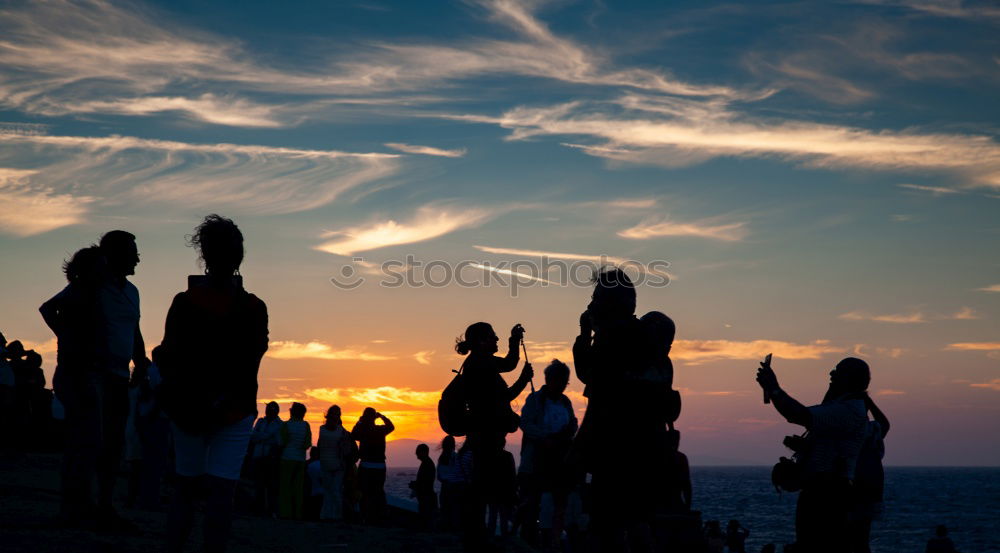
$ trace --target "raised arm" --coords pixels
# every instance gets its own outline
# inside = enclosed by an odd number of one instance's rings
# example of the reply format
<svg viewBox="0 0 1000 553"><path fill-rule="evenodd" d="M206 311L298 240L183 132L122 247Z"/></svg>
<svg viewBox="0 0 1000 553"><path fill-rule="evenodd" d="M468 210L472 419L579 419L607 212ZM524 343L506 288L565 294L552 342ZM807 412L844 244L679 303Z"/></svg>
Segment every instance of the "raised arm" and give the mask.
<svg viewBox="0 0 1000 553"><path fill-rule="evenodd" d="M523 330L520 325L516 325L511 329L511 334L508 340L508 354L504 357L493 356L496 370L501 373L511 372L516 368L519 362L520 344L523 337Z"/></svg>
<svg viewBox="0 0 1000 553"><path fill-rule="evenodd" d="M866 393L865 398L865 403L874 420L878 423L881 429L882 437L884 439L888 433L890 428L890 423L888 419L882 411L878 407L870 397Z"/></svg>
<svg viewBox="0 0 1000 553"><path fill-rule="evenodd" d="M383 433L387 435L393 432L395 428L391 420L384 415L380 414L379 415L384 424Z"/></svg>
<svg viewBox="0 0 1000 553"><path fill-rule="evenodd" d="M761 366L758 370L756 379L763 390L767 391L775 408L789 423L796 424L809 428L812 422L812 418L808 409L781 389L774 372L770 367L761 362Z"/></svg>
<svg viewBox="0 0 1000 553"><path fill-rule="evenodd" d="M515 383L508 388L508 400L512 401L518 397L533 377L533 369L530 363L525 363L519 378L515 382Z"/></svg>
<svg viewBox="0 0 1000 553"><path fill-rule="evenodd" d="M46 301L39 307L39 311L43 318L46 324L53 332L58 337L62 332L64 326L60 308L62 303L61 293Z"/></svg>

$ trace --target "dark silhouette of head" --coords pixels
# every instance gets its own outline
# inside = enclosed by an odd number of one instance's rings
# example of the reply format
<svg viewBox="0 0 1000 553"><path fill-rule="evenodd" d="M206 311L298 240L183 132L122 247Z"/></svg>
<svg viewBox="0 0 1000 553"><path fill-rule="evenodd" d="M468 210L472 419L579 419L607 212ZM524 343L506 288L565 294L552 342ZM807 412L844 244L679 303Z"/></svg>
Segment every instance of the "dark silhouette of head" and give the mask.
<svg viewBox="0 0 1000 553"><path fill-rule="evenodd" d="M139 262L139 255L136 243L136 237L127 231L119 230L112 230L102 236L99 244L100 250L106 260L109 275L116 278L122 278L135 274L135 268Z"/></svg>
<svg viewBox="0 0 1000 553"><path fill-rule="evenodd" d="M19 359L24 356L25 352L23 345L19 340L15 340L10 342L7 346L7 357L10 359Z"/></svg>
<svg viewBox="0 0 1000 553"><path fill-rule="evenodd" d="M560 394L564 392L568 384L570 376L570 368L564 363L557 359L553 359L551 363L544 369L544 374L547 391L554 394Z"/></svg>
<svg viewBox="0 0 1000 553"><path fill-rule="evenodd" d="M423 460L429 458L429 445L422 443L416 447L415 454L418 459Z"/></svg>
<svg viewBox="0 0 1000 553"><path fill-rule="evenodd" d="M92 245L76 251L71 258L63 263L63 271L68 283L89 287L93 287L102 282L106 271L106 260L99 246Z"/></svg>
<svg viewBox="0 0 1000 553"><path fill-rule="evenodd" d="M230 277L238 271L244 257L244 237L237 225L230 219L214 214L205 217L203 221L195 229L195 233L188 238L189 245L197 249L207 275L221 277Z"/></svg>
<svg viewBox="0 0 1000 553"><path fill-rule="evenodd" d="M469 326L462 337L456 338L455 351L461 355L466 355L470 353L481 354L491 354L497 352L499 339L491 325L484 322L478 322Z"/></svg>
<svg viewBox="0 0 1000 553"><path fill-rule="evenodd" d="M265 407L265 417L274 419L273 418L277 417L280 411L280 407L278 403L274 401L268 402Z"/></svg>
<svg viewBox="0 0 1000 553"><path fill-rule="evenodd" d="M595 286L591 301L588 308L594 328L599 330L602 326L611 325L618 321L634 316L636 305L636 292L632 281L622 269L614 267L602 268L593 278Z"/></svg>
<svg viewBox="0 0 1000 553"><path fill-rule="evenodd" d="M653 343L658 348L665 348L668 355L676 334L676 327L674 321L669 317L663 313L658 311L652 311L647 313L640 318L648 332Z"/></svg>
<svg viewBox="0 0 1000 553"><path fill-rule="evenodd" d="M830 384L827 399L849 393L857 393L866 391L871 379L870 368L866 362L858 358L848 357L839 362L830 374Z"/></svg>
<svg viewBox="0 0 1000 553"><path fill-rule="evenodd" d="M41 368L43 360L41 355L34 350L26 350L24 357L25 363L28 368Z"/></svg>
<svg viewBox="0 0 1000 553"><path fill-rule="evenodd" d="M454 452L456 448L456 442L454 436L450 435L446 435L441 441L440 448L443 452L450 453Z"/></svg>
<svg viewBox="0 0 1000 553"><path fill-rule="evenodd" d="M935 530L935 533L937 537L941 537L942 538L947 536L948 534L948 530L946 526L944 525L938 525Z"/></svg>
<svg viewBox="0 0 1000 553"><path fill-rule="evenodd" d="M293 402L289 410L290 416L294 419L299 420L303 419L307 411L306 405L297 402Z"/></svg>
<svg viewBox="0 0 1000 553"><path fill-rule="evenodd" d="M341 409L339 405L333 405L328 408L325 417L327 424L334 426L340 425L342 421L341 420L342 414Z"/></svg>
<svg viewBox="0 0 1000 553"><path fill-rule="evenodd" d="M374 421L377 415L377 411L371 407L366 407L363 411L360 419L361 421L372 422Z"/></svg>

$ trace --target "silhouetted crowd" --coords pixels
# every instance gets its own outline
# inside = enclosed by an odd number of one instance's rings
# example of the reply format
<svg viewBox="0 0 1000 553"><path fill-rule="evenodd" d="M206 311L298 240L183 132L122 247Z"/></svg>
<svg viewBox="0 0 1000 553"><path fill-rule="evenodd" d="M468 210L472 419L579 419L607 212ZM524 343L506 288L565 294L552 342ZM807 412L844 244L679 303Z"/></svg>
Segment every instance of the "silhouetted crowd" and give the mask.
<svg viewBox="0 0 1000 553"><path fill-rule="evenodd" d="M252 483L253 508L262 516L386 524L386 437L395 430L391 419L369 407L348 432L339 405L329 406L315 443L304 405L292 402L283 421L278 403L268 403L263 417L257 418L257 373L269 341L266 303L244 289L239 269L244 255L243 234L232 220L210 214L188 238L206 272L191 276L168 310L163 339L148 358L139 325L139 291L128 279L140 261L134 235L118 229L104 234L99 243L79 250L63 266L68 285L39 308L59 342L52 392L46 390L40 355L0 336L0 418L24 446L58 428L64 437L61 523L108 531L130 531L131 525L116 510L114 488L123 460L128 468L127 506L158 509L166 479L171 490L166 537L168 552L185 550L198 504L204 502L204 551L225 551L241 479ZM467 552L501 551L505 538L516 536L544 551L599 552L744 552L749 531L734 519L723 529L719 521L703 521L693 505L688 459L679 449L681 396L673 387L674 369L669 355L676 330L673 320L657 311L636 317L636 290L622 269L607 268L596 273L591 301L578 320L579 332L573 346L573 366L587 401L582 420L565 392L574 370L555 359L544 368L544 384L535 391L533 366L526 359L512 385L503 376L516 370L526 350L522 325L511 328L505 356L498 355L500 338L488 322L472 323L454 345L465 360L441 396L437 415L445 433L436 466L425 443L415 449L419 467L410 487L421 529L455 531ZM848 357L835 366L823 402L808 408L781 389L768 355L756 374L765 398L788 422L805 428L804 434L784 440L794 454L776 464L772 477L776 488L799 493L795 520L796 542L785 546L785 552L867 553L871 526L881 513L884 477L882 460L889 421L866 392L872 375L865 361ZM955 551L943 526L926 551ZM508 434L522 432L519 463L506 447ZM519 414L510 406L530 386Z"/></svg>

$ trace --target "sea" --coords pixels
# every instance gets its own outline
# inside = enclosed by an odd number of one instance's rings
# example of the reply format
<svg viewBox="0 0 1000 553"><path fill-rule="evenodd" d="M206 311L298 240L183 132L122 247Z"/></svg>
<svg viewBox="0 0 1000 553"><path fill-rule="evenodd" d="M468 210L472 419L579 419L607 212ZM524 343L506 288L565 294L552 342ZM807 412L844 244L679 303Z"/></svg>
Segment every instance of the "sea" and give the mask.
<svg viewBox="0 0 1000 553"><path fill-rule="evenodd" d="M937 524L946 524L959 552L966 553L1000 553L1000 468L928 467L886 467L885 515L873 525L872 550L876 553L922 553ZM694 509L702 512L702 520L719 520L724 528L729 520L736 519L751 532L747 542L747 552L757 552L766 543L782 544L794 542L794 513L797 494L776 492L770 481L770 467L692 467ZM390 468L385 490L398 503L407 504L409 496L408 483L415 478L416 468Z"/></svg>

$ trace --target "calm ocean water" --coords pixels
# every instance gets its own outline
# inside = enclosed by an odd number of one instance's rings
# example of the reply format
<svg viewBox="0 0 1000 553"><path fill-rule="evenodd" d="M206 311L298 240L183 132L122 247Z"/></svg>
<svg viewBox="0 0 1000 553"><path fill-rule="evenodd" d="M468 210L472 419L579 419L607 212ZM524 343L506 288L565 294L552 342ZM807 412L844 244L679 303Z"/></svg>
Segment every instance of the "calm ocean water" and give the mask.
<svg viewBox="0 0 1000 553"><path fill-rule="evenodd" d="M936 468L890 467L886 469L886 493L885 516L873 528L872 550L877 553L922 553L937 524L947 525L958 550L964 553L1000 553L1000 468ZM735 518L751 531L747 550L756 553L765 542L788 543L794 540L793 520L796 494L777 494L771 485L769 467L694 467L692 471L695 509L700 510L704 520L717 519L724 523ZM408 498L408 482L415 478L415 469L391 469L386 488L388 493L400 498Z"/></svg>

